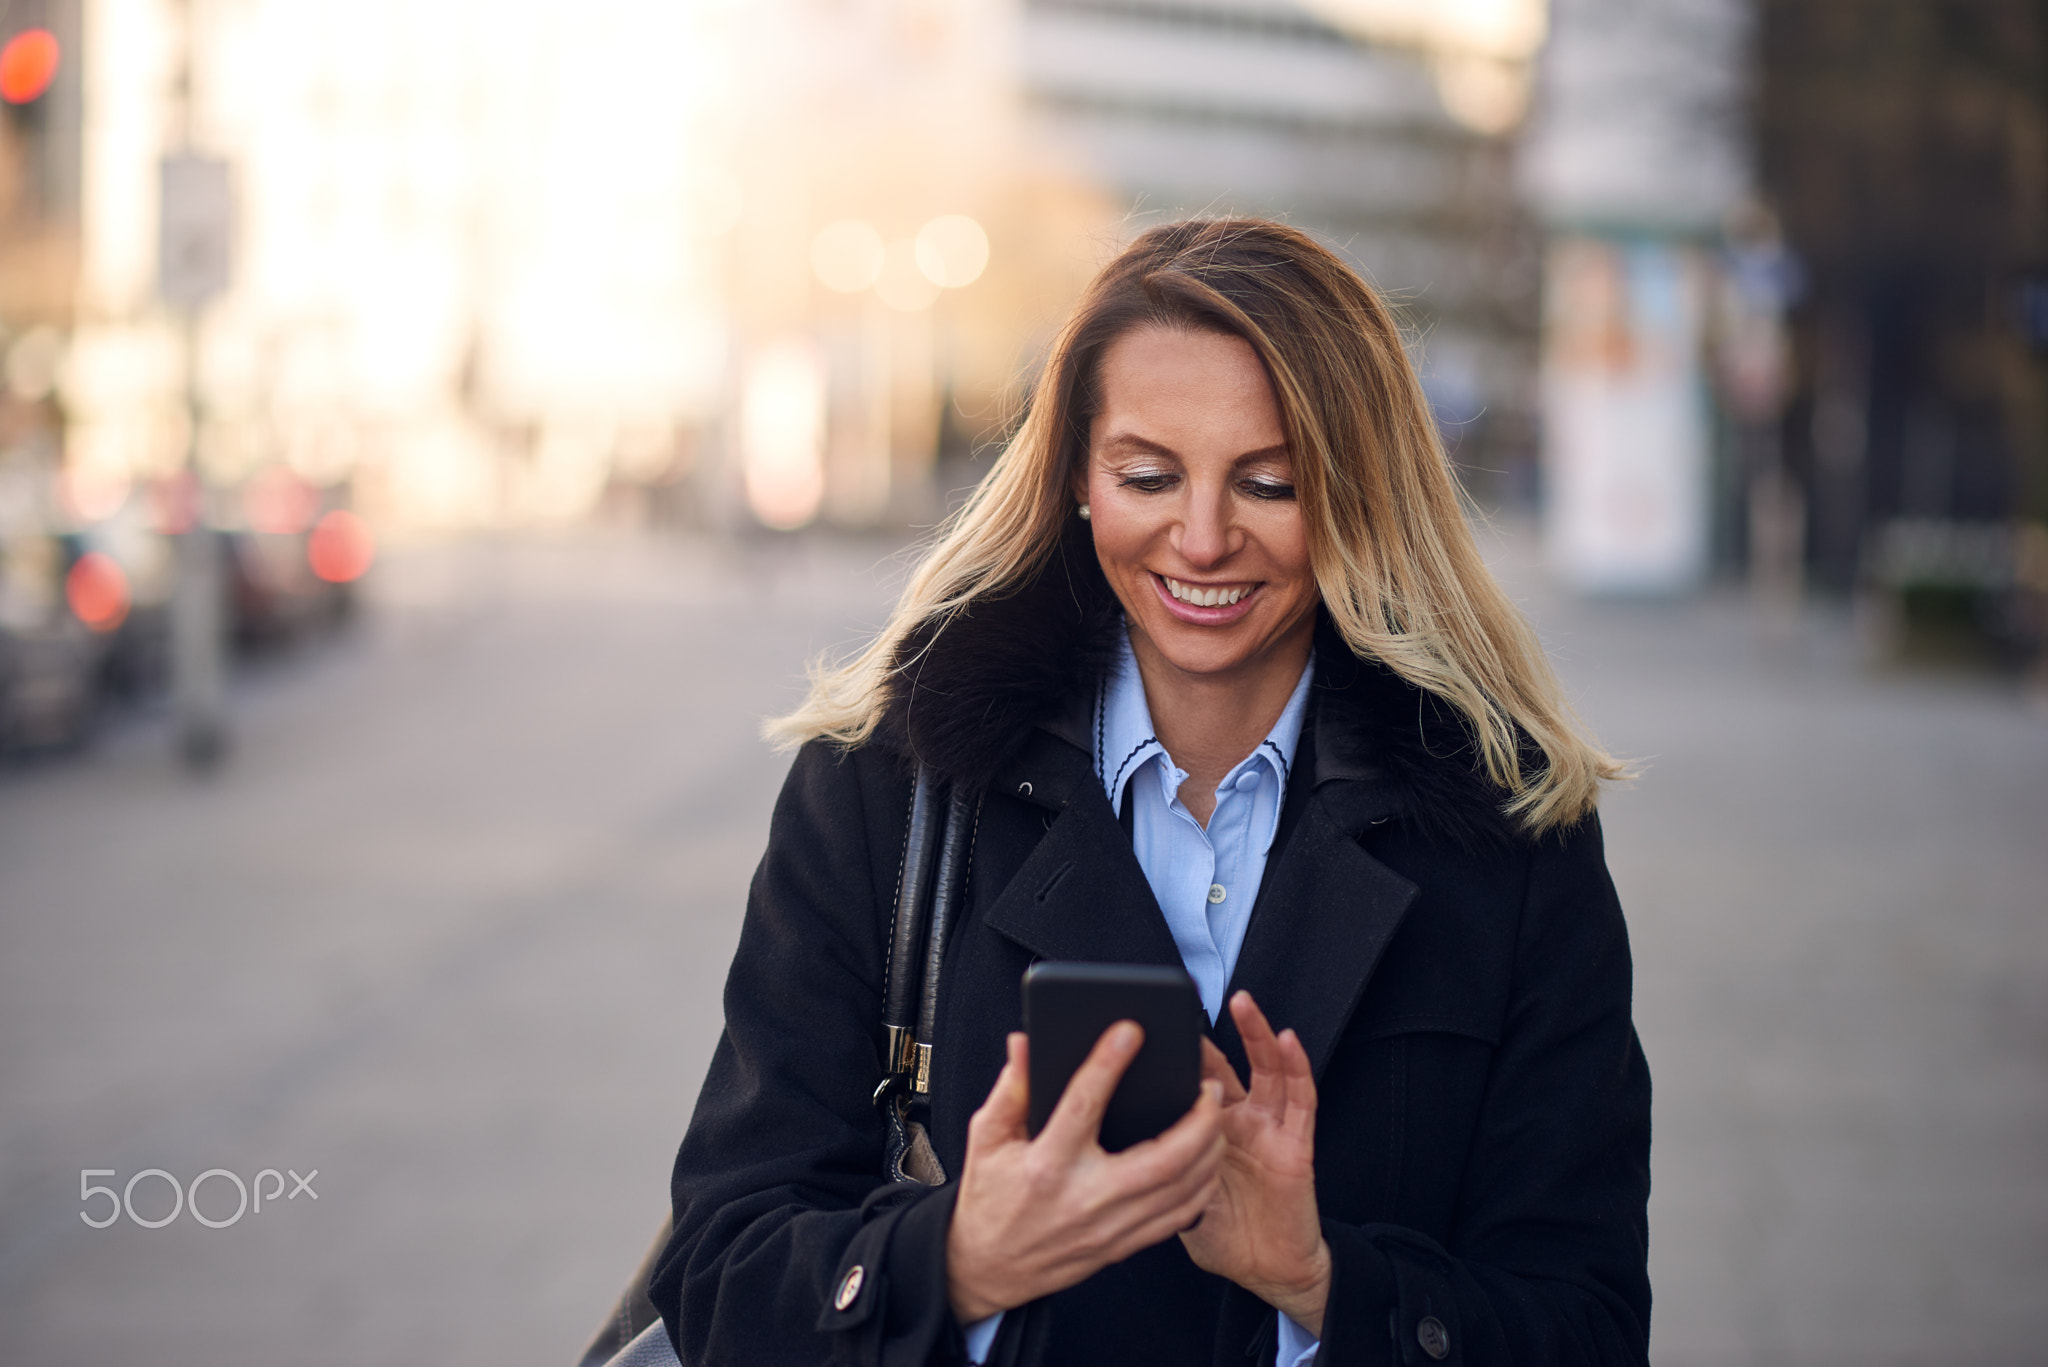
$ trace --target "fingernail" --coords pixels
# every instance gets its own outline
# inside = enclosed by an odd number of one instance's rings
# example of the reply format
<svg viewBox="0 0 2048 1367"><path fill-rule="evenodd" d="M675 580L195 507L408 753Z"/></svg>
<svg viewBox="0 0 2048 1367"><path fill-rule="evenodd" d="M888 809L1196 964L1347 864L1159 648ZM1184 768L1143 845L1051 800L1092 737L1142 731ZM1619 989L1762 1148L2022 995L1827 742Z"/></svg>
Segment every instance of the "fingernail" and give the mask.
<svg viewBox="0 0 2048 1367"><path fill-rule="evenodd" d="M1115 1030L1114 1047L1120 1050L1129 1051L1138 1047L1141 1032L1136 1024L1127 1021L1118 1023Z"/></svg>

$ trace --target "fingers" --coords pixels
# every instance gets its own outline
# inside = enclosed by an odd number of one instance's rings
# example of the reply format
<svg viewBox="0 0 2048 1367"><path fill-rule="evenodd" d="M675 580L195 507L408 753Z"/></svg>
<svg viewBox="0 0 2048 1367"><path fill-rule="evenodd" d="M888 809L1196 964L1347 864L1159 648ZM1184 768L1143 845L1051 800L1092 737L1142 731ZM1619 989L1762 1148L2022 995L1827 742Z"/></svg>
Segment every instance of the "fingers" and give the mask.
<svg viewBox="0 0 2048 1367"><path fill-rule="evenodd" d="M1223 1104L1224 1089L1217 1079L1206 1078L1201 1081L1195 1103L1183 1117L1149 1143L1156 1146L1163 1153L1177 1160L1184 1160L1205 1146L1217 1131L1216 1118ZM1133 1151L1143 1148L1142 1144L1133 1146Z"/></svg>
<svg viewBox="0 0 2048 1367"><path fill-rule="evenodd" d="M1124 1201L1175 1200L1174 1191L1207 1179L1227 1148L1219 1123L1222 1100L1221 1085L1213 1080L1203 1080L1195 1105L1175 1124L1157 1137L1106 1157L1103 1164L1104 1173L1119 1191Z"/></svg>
<svg viewBox="0 0 2048 1367"><path fill-rule="evenodd" d="M1202 1040L1202 1077L1217 1081L1222 1088L1223 1101L1226 1106L1245 1100L1246 1095L1245 1089L1227 1058L1211 1039L1205 1036Z"/></svg>
<svg viewBox="0 0 2048 1367"><path fill-rule="evenodd" d="M1314 1107L1313 1072L1297 1033L1290 1029L1282 1037L1274 1035L1271 1026L1248 992L1238 991L1229 1003L1253 1071L1248 1097L1259 1109L1271 1111L1277 1118L1292 1119L1287 1114L1294 1105Z"/></svg>
<svg viewBox="0 0 2048 1367"><path fill-rule="evenodd" d="M1217 1169L1208 1172L1198 1181L1192 1181L1174 1193L1176 1199L1155 1214L1141 1221L1121 1240L1117 1258L1121 1259L1174 1236L1191 1232L1200 1224L1212 1202L1221 1180L1219 1154Z"/></svg>
<svg viewBox="0 0 2048 1367"><path fill-rule="evenodd" d="M1105 1164L1126 1167L1125 1175L1142 1174L1159 1180L1146 1184L1142 1177L1127 1193L1123 1207L1124 1230L1111 1239L1112 1262L1194 1227L1208 1209L1220 1184L1228 1143L1214 1122L1222 1104L1214 1082L1204 1082L1204 1095L1183 1121L1157 1139L1110 1157Z"/></svg>
<svg viewBox="0 0 2048 1367"><path fill-rule="evenodd" d="M1285 1091L1279 1075L1280 1056L1275 1037L1269 1023L1248 992L1240 991L1233 995L1229 1004L1243 1044L1251 1071L1248 1098L1259 1109L1279 1114L1285 1106Z"/></svg>
<svg viewBox="0 0 2048 1367"><path fill-rule="evenodd" d="M1284 1122L1287 1128L1298 1135L1312 1136L1317 1103L1317 1091L1313 1071L1304 1046L1296 1032L1291 1028L1282 1032L1278 1040L1286 1098L1287 1110Z"/></svg>
<svg viewBox="0 0 2048 1367"><path fill-rule="evenodd" d="M1006 1039L1007 1060L985 1102L969 1120L969 1150L978 1150L1005 1142L1027 1139L1026 1127L1029 1107L1028 1036L1021 1032L1011 1032Z"/></svg>
<svg viewBox="0 0 2048 1367"><path fill-rule="evenodd" d="M1117 1085L1143 1041L1143 1030L1134 1022L1126 1020L1113 1024L1100 1038L1080 1067L1075 1070L1038 1139L1063 1154L1074 1155L1096 1141L1102 1117Z"/></svg>

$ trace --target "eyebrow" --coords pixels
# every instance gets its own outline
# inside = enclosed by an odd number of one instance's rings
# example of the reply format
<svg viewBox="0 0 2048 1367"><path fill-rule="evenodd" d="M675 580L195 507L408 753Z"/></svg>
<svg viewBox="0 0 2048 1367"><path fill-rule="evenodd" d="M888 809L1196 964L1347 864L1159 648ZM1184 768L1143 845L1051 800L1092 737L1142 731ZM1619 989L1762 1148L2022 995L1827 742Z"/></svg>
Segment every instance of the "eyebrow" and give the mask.
<svg viewBox="0 0 2048 1367"><path fill-rule="evenodd" d="M1178 453L1169 447L1134 433L1123 432L1114 434L1102 443L1102 449L1133 448L1143 452L1179 459ZM1243 453L1232 459L1233 467L1267 459L1291 459L1288 447L1281 443Z"/></svg>

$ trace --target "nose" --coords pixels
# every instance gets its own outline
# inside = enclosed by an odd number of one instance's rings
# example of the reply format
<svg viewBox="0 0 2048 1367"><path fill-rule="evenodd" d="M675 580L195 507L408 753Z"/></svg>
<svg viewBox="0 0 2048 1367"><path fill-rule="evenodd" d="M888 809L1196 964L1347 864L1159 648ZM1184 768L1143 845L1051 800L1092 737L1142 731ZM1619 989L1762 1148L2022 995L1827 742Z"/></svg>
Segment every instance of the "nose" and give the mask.
<svg viewBox="0 0 2048 1367"><path fill-rule="evenodd" d="M1190 499L1181 525L1177 551L1192 569L1205 570L1216 566L1232 552L1228 490L1200 491Z"/></svg>

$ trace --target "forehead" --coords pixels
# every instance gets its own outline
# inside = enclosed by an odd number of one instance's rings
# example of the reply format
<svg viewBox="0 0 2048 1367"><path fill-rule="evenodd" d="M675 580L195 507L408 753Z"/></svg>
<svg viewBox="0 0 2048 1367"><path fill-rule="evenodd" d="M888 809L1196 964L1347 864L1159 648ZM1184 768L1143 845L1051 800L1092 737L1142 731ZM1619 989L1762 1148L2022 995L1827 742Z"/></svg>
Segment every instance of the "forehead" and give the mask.
<svg viewBox="0 0 2048 1367"><path fill-rule="evenodd" d="M1285 438L1279 407L1264 368L1248 341L1233 335L1146 327L1124 334L1104 351L1097 380L1098 410L1092 424L1091 442L1097 446L1131 438L1188 456L1219 453L1231 456L1284 444Z"/></svg>

